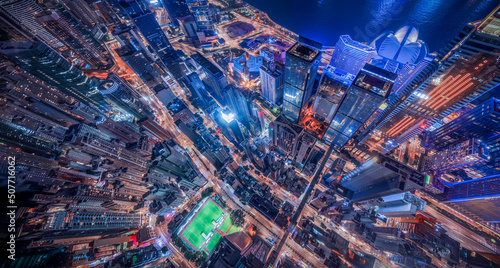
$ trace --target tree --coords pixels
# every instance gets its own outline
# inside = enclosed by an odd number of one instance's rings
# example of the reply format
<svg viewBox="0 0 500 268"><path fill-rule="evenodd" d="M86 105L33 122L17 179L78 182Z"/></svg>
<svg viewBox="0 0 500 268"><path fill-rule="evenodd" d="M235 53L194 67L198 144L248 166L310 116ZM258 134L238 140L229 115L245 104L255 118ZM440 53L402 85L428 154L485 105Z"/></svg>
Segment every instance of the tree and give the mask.
<svg viewBox="0 0 500 268"><path fill-rule="evenodd" d="M157 215L156 224L157 225L165 221L165 217L163 215L159 215L158 217Z"/></svg>
<svg viewBox="0 0 500 268"><path fill-rule="evenodd" d="M166 254L168 251L168 247L166 246L164 246L161 250L163 254Z"/></svg>
<svg viewBox="0 0 500 268"><path fill-rule="evenodd" d="M211 195L214 190L213 187L209 187L207 188L204 190L203 190L201 194L202 198L204 198Z"/></svg>
<svg viewBox="0 0 500 268"><path fill-rule="evenodd" d="M242 227L245 221L244 220L244 213L241 209L237 209L237 210L232 211L230 215L231 219L231 220L233 224L234 225L238 227Z"/></svg>

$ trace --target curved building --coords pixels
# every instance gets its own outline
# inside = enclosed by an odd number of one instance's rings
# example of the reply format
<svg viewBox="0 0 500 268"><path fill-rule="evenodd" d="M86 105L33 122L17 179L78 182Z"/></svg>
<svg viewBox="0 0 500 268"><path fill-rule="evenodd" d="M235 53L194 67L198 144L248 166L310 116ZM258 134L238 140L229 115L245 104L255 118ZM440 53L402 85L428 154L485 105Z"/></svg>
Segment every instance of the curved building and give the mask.
<svg viewBox="0 0 500 268"><path fill-rule="evenodd" d="M429 49L425 42L419 39L418 38L419 32L417 28L406 25L398 29L395 33L389 32L385 32L383 33L373 40L370 46L375 48L379 57L395 61L400 64L406 64L408 63L417 64L423 60L429 53Z"/></svg>

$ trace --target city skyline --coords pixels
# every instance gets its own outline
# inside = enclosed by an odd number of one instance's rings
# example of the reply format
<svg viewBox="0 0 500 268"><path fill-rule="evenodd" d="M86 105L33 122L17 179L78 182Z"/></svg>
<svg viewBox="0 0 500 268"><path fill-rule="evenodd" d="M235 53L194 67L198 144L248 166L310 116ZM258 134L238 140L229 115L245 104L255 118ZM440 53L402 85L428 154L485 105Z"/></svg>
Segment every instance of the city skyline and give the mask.
<svg viewBox="0 0 500 268"><path fill-rule="evenodd" d="M373 20L363 36L347 29L330 45L313 40L317 30L293 32L277 24L271 16L241 0L42 0L0 0L0 190L4 192L5 208L0 239L7 257L0 259L3 267L240 267L251 268L278 267L500 267L500 117L500 44L500 6L464 11L452 5L439 8L462 15L442 38L448 45L430 49L429 24L413 19L419 13L435 14L433 4L413 6L414 2L386 6L385 12L366 3L349 15L364 15L367 7L373 8L369 16L390 16L385 25ZM322 0L309 4L305 11L332 4ZM394 27L393 19L405 21ZM282 9L288 16L296 11ZM339 4L339 11L351 4ZM325 20L318 10L318 20Z"/></svg>

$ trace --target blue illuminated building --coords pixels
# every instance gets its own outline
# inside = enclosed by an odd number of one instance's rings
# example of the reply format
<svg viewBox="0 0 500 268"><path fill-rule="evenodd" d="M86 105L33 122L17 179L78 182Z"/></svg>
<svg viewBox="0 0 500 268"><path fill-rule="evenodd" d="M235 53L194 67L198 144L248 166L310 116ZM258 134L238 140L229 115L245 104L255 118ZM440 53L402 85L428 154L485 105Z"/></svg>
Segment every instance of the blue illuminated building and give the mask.
<svg viewBox="0 0 500 268"><path fill-rule="evenodd" d="M216 99L220 101L222 100L223 92L224 88L226 88L228 84L227 78L223 71L221 70L213 63L201 54L198 52L190 57L195 63L199 69L201 69L203 75L202 80L208 85L215 95Z"/></svg>
<svg viewBox="0 0 500 268"><path fill-rule="evenodd" d="M136 26L140 31L150 46L162 61L167 66L175 62L178 57L164 32L158 23L155 17L155 14L150 11L147 4L141 0L135 1L129 0L120 1L120 6L125 10Z"/></svg>
<svg viewBox="0 0 500 268"><path fill-rule="evenodd" d="M315 97L312 109L312 111L315 116L329 125L343 98L355 77L354 75L340 69L327 65L324 69L318 88L318 92ZM324 137L329 143L334 138L335 132L329 127Z"/></svg>
<svg viewBox="0 0 500 268"><path fill-rule="evenodd" d="M454 184L452 188L447 188L442 196L444 202L452 203L453 205L465 210L468 214L472 214L483 219L485 222L500 222L500 174L484 177L480 179Z"/></svg>
<svg viewBox="0 0 500 268"><path fill-rule="evenodd" d="M394 33L390 32L386 32L378 36L370 45L376 49L376 55L372 61L372 64L398 74L392 90L386 103L386 107L381 111L375 115L366 128L357 138L362 143L368 139L371 132L378 124L394 107L405 99L412 93L415 88L407 86L434 60L435 55L429 53L429 49L425 42L418 38L419 32L415 27L403 26ZM421 95L425 98L427 96Z"/></svg>
<svg viewBox="0 0 500 268"><path fill-rule="evenodd" d="M465 141L474 138L479 140L485 144L486 148L489 152L489 157L487 162L481 162L468 167L470 177L479 176L488 176L500 173L500 100L492 98L477 106L471 110L463 114L454 120L431 132L425 132L423 136L422 146L439 151L451 146Z"/></svg>
<svg viewBox="0 0 500 268"><path fill-rule="evenodd" d="M358 42L354 40L348 35L342 35L339 39L335 46L330 63L335 68L343 70L357 76L358 73L365 64L370 62L371 59L376 55L376 51L374 47Z"/></svg>
<svg viewBox="0 0 500 268"><path fill-rule="evenodd" d="M380 154L375 157L367 161L356 169L342 177L337 188L337 193L355 202L363 201L403 192L420 189L424 186L425 175L385 155Z"/></svg>
<svg viewBox="0 0 500 268"><path fill-rule="evenodd" d="M108 109L103 97L96 88L94 83L82 72L65 59L58 53L45 44L40 42L5 42L0 45L0 54L4 55L25 70L36 76L40 79L53 86L77 100L87 104L91 104L104 110Z"/></svg>
<svg viewBox="0 0 500 268"><path fill-rule="evenodd" d="M339 148L345 145L349 140L375 111L387 98L390 93L392 86L397 75L386 70L367 64L361 70L348 90L333 118L325 136L325 140L332 143Z"/></svg>
<svg viewBox="0 0 500 268"><path fill-rule="evenodd" d="M306 38L301 37L298 42L293 45L286 53L285 72L284 98L283 107L283 114L293 122L298 123L303 105L311 98L314 83L321 58L321 51L322 45Z"/></svg>

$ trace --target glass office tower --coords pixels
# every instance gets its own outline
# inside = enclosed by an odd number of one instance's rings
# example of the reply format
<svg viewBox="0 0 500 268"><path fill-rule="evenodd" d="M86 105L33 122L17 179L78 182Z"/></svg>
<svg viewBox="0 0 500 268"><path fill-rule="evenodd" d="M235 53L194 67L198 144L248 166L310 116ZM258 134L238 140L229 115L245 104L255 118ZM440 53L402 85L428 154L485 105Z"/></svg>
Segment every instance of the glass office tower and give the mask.
<svg viewBox="0 0 500 268"><path fill-rule="evenodd" d="M284 100L283 105L283 114L293 122L297 123L300 117L302 107L310 98L312 94L312 89L321 58L321 51L322 45L318 43L305 38L301 37L298 42L293 45L286 53L285 72Z"/></svg>
<svg viewBox="0 0 500 268"><path fill-rule="evenodd" d="M397 75L385 70L372 65L365 65L349 88L337 111L334 116L325 136L325 140L329 143L334 143L335 146L340 147L344 146L348 141L368 119L375 111L388 97Z"/></svg>

